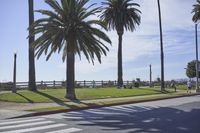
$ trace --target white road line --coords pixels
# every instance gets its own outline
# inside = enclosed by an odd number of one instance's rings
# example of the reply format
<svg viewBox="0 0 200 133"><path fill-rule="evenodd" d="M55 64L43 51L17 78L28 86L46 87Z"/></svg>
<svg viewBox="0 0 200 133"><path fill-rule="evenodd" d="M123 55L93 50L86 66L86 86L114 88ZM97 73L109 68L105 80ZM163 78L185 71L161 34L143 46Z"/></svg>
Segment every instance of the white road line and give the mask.
<svg viewBox="0 0 200 133"><path fill-rule="evenodd" d="M66 116L62 118L73 119L80 119L80 120L84 118L82 117L70 116Z"/></svg>
<svg viewBox="0 0 200 133"><path fill-rule="evenodd" d="M14 120L10 121L6 121L4 122L5 121L0 121L0 127L2 125L15 124L27 122L32 122L46 120L43 118L38 118L36 119L30 119L22 120L12 121Z"/></svg>
<svg viewBox="0 0 200 133"><path fill-rule="evenodd" d="M54 124L45 126L31 128L23 129L16 130L1 132L2 133L19 133L30 132L40 130L48 129L60 127L62 126L66 126L68 124Z"/></svg>
<svg viewBox="0 0 200 133"><path fill-rule="evenodd" d="M58 131L45 132L48 133L71 133L81 131L83 129L73 128L68 128L70 129L56 130Z"/></svg>
<svg viewBox="0 0 200 133"><path fill-rule="evenodd" d="M43 124L47 124L54 123L53 121L43 121L41 122L35 122L22 124L18 125L4 126L0 127L0 130L7 129L16 128L30 126L34 126Z"/></svg>

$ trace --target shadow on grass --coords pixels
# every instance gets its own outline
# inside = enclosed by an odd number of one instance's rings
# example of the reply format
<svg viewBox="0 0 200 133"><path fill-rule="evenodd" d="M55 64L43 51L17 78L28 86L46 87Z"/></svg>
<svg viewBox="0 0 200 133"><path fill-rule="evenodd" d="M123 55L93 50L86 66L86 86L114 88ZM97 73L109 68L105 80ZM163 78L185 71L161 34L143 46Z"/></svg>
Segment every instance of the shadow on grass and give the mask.
<svg viewBox="0 0 200 133"><path fill-rule="evenodd" d="M50 95L40 91L36 91L34 92L45 97L51 100L59 105L64 106L66 106L72 108L76 108L78 107L74 105L70 105L66 103L62 100ZM79 101L81 100L76 99L78 100L71 100L70 102L81 104L88 105L86 106L90 106L93 104L89 104Z"/></svg>
<svg viewBox="0 0 200 133"><path fill-rule="evenodd" d="M19 93L15 93L18 95L22 97L28 101L29 103L33 103L35 102L30 99L26 97Z"/></svg>
<svg viewBox="0 0 200 133"><path fill-rule="evenodd" d="M163 93L166 94L175 93L173 91L163 90L163 91L152 88L153 91L159 93L157 94L161 93L159 94ZM140 88L143 90L149 90L151 89L144 88ZM172 88L171 90L173 90Z"/></svg>

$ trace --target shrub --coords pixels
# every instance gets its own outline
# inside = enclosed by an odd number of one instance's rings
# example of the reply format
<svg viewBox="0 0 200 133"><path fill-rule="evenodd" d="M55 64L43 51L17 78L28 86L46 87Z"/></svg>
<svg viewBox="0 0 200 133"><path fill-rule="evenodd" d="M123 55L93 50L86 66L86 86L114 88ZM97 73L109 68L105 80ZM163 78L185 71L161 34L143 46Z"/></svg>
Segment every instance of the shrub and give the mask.
<svg viewBox="0 0 200 133"><path fill-rule="evenodd" d="M140 83L136 82L134 83L134 87L139 88L139 84Z"/></svg>

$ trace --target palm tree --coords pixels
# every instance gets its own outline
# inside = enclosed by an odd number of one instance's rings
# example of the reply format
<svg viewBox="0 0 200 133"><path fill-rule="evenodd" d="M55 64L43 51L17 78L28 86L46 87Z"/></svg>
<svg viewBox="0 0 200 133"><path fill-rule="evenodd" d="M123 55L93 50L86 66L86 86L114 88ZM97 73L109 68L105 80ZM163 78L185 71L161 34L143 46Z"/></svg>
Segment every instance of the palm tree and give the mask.
<svg viewBox="0 0 200 133"><path fill-rule="evenodd" d="M160 1L158 0L157 1L158 6L159 20L160 34L160 43L161 57L161 84L160 88L161 86L161 91L164 91L165 90L164 75L164 56L163 47L163 43L162 28L161 13L160 5Z"/></svg>
<svg viewBox="0 0 200 133"><path fill-rule="evenodd" d="M109 30L111 30L112 29L117 31L118 37L118 80L117 78L118 83L118 87L122 87L123 85L123 77L122 58L122 37L124 32L124 28L126 30L134 31L136 29L136 25L139 25L140 23L140 15L141 11L134 7L139 7L139 4L135 3L132 3L131 0L106 0L106 2L103 2L101 3L107 7L104 7L103 12L101 16L101 19L106 23Z"/></svg>
<svg viewBox="0 0 200 133"><path fill-rule="evenodd" d="M61 0L59 3L55 0L44 0L54 11L50 10L38 10L37 12L47 16L46 18L42 18L37 20L30 28L34 29L32 36L37 34L40 36L31 44L35 47L37 59L39 58L43 52L47 55L46 60L48 60L53 53L63 51L63 55L62 58L64 62L66 59L66 66L67 72L66 77L67 81L66 88L66 95L65 97L72 100L76 99L74 82L75 76L75 55L77 54L80 58L83 53L88 61L94 63L94 59L98 59L101 64L101 55L106 55L106 52L109 51L107 46L103 42L111 43L111 42L107 35L98 28L102 28L106 29L106 26L101 21L97 20L90 20L90 18L98 12L99 12L99 7L90 9L93 5L85 7L89 0Z"/></svg>
<svg viewBox="0 0 200 133"><path fill-rule="evenodd" d="M194 13L193 17L192 18L192 19L195 24L195 33L196 47L196 70L199 70L198 69L198 34L197 36L198 32L198 23L200 19L200 0L197 0L197 4L193 5L194 9L193 7L192 13ZM197 71L196 72L196 91L199 91L198 81L199 79L198 80L199 75L198 71Z"/></svg>
<svg viewBox="0 0 200 133"><path fill-rule="evenodd" d="M33 91L36 91L37 90L35 80L35 66L34 53L34 49L31 45L32 43L35 39L35 37L34 36L30 36L29 39L29 89ZM29 0L28 2L29 6L29 26L33 24L34 20L33 4L33 0ZM33 29L30 29L29 31L29 35L30 35Z"/></svg>
<svg viewBox="0 0 200 133"><path fill-rule="evenodd" d="M197 0L197 4L193 5L194 9L193 7L192 13L194 13L193 18L192 16L192 20L196 23L200 20L200 0Z"/></svg>

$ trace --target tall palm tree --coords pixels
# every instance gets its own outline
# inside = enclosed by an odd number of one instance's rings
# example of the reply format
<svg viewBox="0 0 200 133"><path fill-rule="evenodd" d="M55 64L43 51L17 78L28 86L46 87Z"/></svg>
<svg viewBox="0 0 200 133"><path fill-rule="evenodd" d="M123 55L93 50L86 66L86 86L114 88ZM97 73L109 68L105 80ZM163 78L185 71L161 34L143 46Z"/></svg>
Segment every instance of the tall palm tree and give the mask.
<svg viewBox="0 0 200 133"><path fill-rule="evenodd" d="M192 13L194 13L193 18L192 16L192 20L196 23L200 20L200 0L197 0L197 4L193 5L194 9L193 7Z"/></svg>
<svg viewBox="0 0 200 133"><path fill-rule="evenodd" d="M194 13L193 17L192 18L192 19L195 24L195 33L196 47L196 70L198 70L198 34L197 36L198 32L198 23L200 19L200 0L197 0L197 4L193 5L194 9L193 7L192 13ZM199 78L199 73L200 72L196 71L196 91L199 91L198 80L199 80L198 76Z"/></svg>
<svg viewBox="0 0 200 133"><path fill-rule="evenodd" d="M140 14L141 12L135 7L139 7L139 4L135 3L132 3L131 0L106 0L106 2L102 2L103 6L104 4L105 6L102 13L101 18L107 25L108 29L112 29L117 31L118 37L118 80L117 78L118 83L118 87L122 87L123 85L123 77L122 58L122 38L124 31L124 30L128 30L133 31L136 29L136 25L139 25L140 23Z"/></svg>
<svg viewBox="0 0 200 133"><path fill-rule="evenodd" d="M98 12L99 12L99 7L90 9L93 5L85 7L89 0L60 0L60 2L53 0L44 0L53 10L38 10L37 12L47 16L46 18L42 18L37 20L30 28L34 29L32 35L38 34L39 36L32 44L35 48L36 52L36 56L39 58L43 52L47 56L46 60L48 60L53 53L63 51L63 55L62 58L64 62L66 59L66 66L67 72L66 77L67 81L66 88L66 97L72 100L76 99L74 82L75 76L75 55L78 54L80 58L83 53L88 61L94 63L94 59L98 59L101 64L101 55L106 55L106 52L109 51L107 46L103 44L106 42L111 44L111 42L107 35L98 28L102 28L106 29L106 26L101 21L97 20L90 20L90 18Z"/></svg>
<svg viewBox="0 0 200 133"><path fill-rule="evenodd" d="M161 57L161 84L160 88L161 86L161 91L164 91L165 90L164 75L164 58L163 45L163 41L162 28L161 13L160 5L160 1L158 0L157 1L158 6L159 20L160 34L160 43Z"/></svg>
<svg viewBox="0 0 200 133"><path fill-rule="evenodd" d="M37 90L35 80L35 66L34 53L34 49L31 45L32 43L35 39L35 38L33 35L29 37L29 88L30 90L35 91ZM34 3L33 5L33 0L29 0L28 2L29 8L29 26L33 24L34 20L34 14L33 9ZM31 28L29 31L29 35L30 35L33 29Z"/></svg>

